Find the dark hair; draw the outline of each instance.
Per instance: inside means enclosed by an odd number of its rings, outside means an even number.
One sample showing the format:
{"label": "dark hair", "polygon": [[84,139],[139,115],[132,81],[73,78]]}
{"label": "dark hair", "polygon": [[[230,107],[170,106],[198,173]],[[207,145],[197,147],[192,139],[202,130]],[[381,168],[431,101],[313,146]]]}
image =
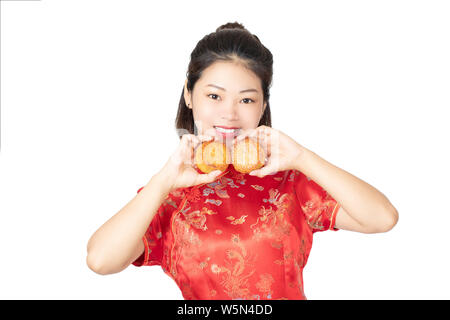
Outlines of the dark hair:
{"label": "dark hair", "polygon": [[[238,61],[242,63],[249,69],[253,71],[260,79],[263,92],[263,98],[267,105],[258,125],[263,125],[271,127],[271,118],[269,100],[269,89],[272,83],[273,65],[273,57],[270,51],[262,44],[257,36],[252,34],[240,23],[235,22],[233,23],[227,23],[217,28],[215,32],[208,34],[199,41],[191,54],[187,74],[187,89],[192,92],[195,84],[202,74],[205,69],[218,60],[223,61]],[[176,118],[175,124],[180,140],[183,133],[187,131],[192,134],[197,134],[197,129],[194,123],[192,108],[187,108],[184,97],[184,86],[183,86]]]}

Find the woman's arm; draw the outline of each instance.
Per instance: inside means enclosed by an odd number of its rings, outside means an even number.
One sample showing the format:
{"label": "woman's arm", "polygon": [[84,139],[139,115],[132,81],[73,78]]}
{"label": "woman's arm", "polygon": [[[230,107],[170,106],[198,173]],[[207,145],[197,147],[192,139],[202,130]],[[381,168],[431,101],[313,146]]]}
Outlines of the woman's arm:
{"label": "woman's arm", "polygon": [[91,237],[87,246],[87,264],[92,271],[103,275],[120,272],[127,267],[141,255],[144,249],[142,238],[158,209],[170,191],[170,187],[166,184],[167,180],[161,172],[154,175],[143,189],[117,213],[102,225]]}
{"label": "woman's arm", "polygon": [[319,185],[341,205],[337,214],[335,228],[367,233],[386,232],[393,228],[398,220],[398,212],[386,197],[375,188],[360,179],[328,162],[298,143],[293,139],[279,130],[262,125],[255,129],[247,130],[238,136],[237,140],[243,139],[247,136],[256,137],[262,144],[267,153],[269,158],[265,166],[257,170],[254,170],[248,174],[260,177],[280,171],[294,169],[300,171]]}
{"label": "woman's arm", "polygon": [[335,228],[365,233],[375,233],[388,231],[394,227],[398,220],[398,212],[390,202],[385,195],[380,192],[375,188],[362,180],[328,162],[313,152],[303,147],[301,154],[297,159],[296,169],[300,171],[313,180],[329,193],[341,206],[337,214],[336,219]]}

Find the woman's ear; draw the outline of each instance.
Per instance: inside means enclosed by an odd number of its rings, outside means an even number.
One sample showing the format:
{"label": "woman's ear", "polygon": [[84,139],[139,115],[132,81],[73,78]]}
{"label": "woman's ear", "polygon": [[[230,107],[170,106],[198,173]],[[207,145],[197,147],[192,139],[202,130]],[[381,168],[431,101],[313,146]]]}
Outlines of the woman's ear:
{"label": "woman's ear", "polygon": [[268,101],[264,102],[263,108],[260,118],[261,119],[265,111],[267,104],[267,102]]}
{"label": "woman's ear", "polygon": [[187,88],[187,79],[185,80],[184,91],[184,97],[185,103],[188,108],[192,109],[191,100],[191,95]]}

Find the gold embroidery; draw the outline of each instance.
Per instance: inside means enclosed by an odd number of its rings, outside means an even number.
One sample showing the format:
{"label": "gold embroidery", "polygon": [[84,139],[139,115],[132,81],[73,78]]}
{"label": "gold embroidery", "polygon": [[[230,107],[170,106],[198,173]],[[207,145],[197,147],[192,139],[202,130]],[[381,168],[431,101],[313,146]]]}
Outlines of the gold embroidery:
{"label": "gold embroidery", "polygon": [[284,265],[284,260],[275,260],[274,263],[278,265]]}
{"label": "gold embroidery", "polygon": [[[253,267],[254,257],[247,256],[247,251],[241,242],[238,234],[231,234],[231,243],[238,248],[238,250],[232,249],[226,250],[226,255],[225,266],[219,266],[216,264],[211,265],[211,270],[213,273],[221,276],[221,284],[224,288],[224,290],[229,297],[233,299],[251,299],[248,279],[255,273],[255,269]],[[251,270],[244,272],[247,267],[251,267]]]}
{"label": "gold embroidery", "polygon": [[238,224],[242,224],[246,221],[245,220],[248,215],[242,215],[241,217],[237,219],[233,216],[230,216],[226,217],[226,219],[231,221],[231,224],[235,225]]}
{"label": "gold embroidery", "polygon": [[219,179],[211,183],[208,183],[207,186],[214,189],[215,194],[221,198],[230,198],[228,194],[226,189],[227,183],[227,178],[223,176]]}
{"label": "gold embroidery", "polygon": [[242,185],[244,185],[246,181],[245,176],[245,174],[243,173],[239,173],[235,174],[232,178],[233,178],[237,181],[235,182],[238,183]]}
{"label": "gold embroidery", "polygon": [[273,242],[272,241],[271,246],[277,249],[281,249],[283,247],[283,243],[281,242]]}
{"label": "gold embroidery", "polygon": [[217,214],[217,212],[211,210],[205,207],[203,207],[201,211],[197,210],[189,213],[183,213],[186,218],[186,220],[189,224],[198,229],[205,231],[208,229],[206,225],[206,216],[204,215],[210,215]]}
{"label": "gold embroidery", "polygon": [[184,298],[187,299],[194,299],[193,291],[191,287],[188,283],[183,282],[180,284],[180,288],[182,292]]}
{"label": "gold embroidery", "polygon": [[306,220],[309,226],[313,229],[324,230],[325,226],[324,225],[324,220],[327,220],[325,216],[327,212],[329,207],[335,205],[335,201],[331,199],[327,200],[328,196],[328,193],[327,196],[323,202],[320,201],[320,199],[316,200],[310,200],[306,202],[301,207],[306,217]]}
{"label": "gold embroidery", "polygon": [[205,261],[201,261],[199,264],[199,268],[203,270],[204,268],[208,266],[208,262],[210,259],[210,257],[207,257]]}
{"label": "gold embroidery", "polygon": [[261,292],[266,295],[266,298],[271,298],[272,292],[271,287],[274,280],[271,274],[267,273],[260,275],[260,279],[255,285],[257,289]]}
{"label": "gold embroidery", "polygon": [[264,190],[264,187],[263,187],[259,185],[251,185],[251,187],[252,187],[256,190],[260,191]]}
{"label": "gold embroidery", "polygon": [[293,264],[295,269],[295,273],[297,278],[295,283],[289,283],[289,284],[292,288],[297,287],[304,299],[306,299],[303,289],[302,270],[306,263],[305,256],[304,257],[306,243],[304,239],[302,239],[301,242],[300,250],[296,253],[295,257],[292,257],[292,254],[289,255],[289,259],[293,258]]}
{"label": "gold embroidery", "polygon": [[254,233],[252,240],[260,240],[264,238],[272,239],[276,242],[271,243],[272,246],[278,249],[282,248],[283,235],[289,235],[291,227],[286,218],[286,216],[291,214],[290,209],[292,206],[292,195],[285,193],[281,195],[277,189],[269,189],[269,197],[268,201],[272,203],[276,206],[275,210],[270,207],[268,208],[262,206],[258,212],[260,216],[255,223],[250,226]]}
{"label": "gold embroidery", "polygon": [[197,247],[202,245],[202,243],[198,236],[191,227],[191,224],[185,221],[178,215],[174,217],[172,229],[177,240],[172,247],[171,252],[171,257],[170,274],[175,278],[177,275],[176,269],[172,263],[173,259],[173,250],[176,249],[177,254],[177,258],[175,262],[175,266],[180,258],[181,252],[184,252],[186,256],[194,256],[197,251]]}

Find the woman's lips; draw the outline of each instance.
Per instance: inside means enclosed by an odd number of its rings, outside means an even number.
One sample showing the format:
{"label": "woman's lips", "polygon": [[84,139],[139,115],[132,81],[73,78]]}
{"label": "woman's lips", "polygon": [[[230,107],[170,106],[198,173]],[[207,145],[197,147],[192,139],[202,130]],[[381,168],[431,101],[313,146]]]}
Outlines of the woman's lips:
{"label": "woman's lips", "polygon": [[221,127],[215,126],[214,128],[216,132],[217,135],[221,137],[226,139],[233,138],[239,135],[240,131],[241,131],[240,128],[228,129],[225,127]]}

